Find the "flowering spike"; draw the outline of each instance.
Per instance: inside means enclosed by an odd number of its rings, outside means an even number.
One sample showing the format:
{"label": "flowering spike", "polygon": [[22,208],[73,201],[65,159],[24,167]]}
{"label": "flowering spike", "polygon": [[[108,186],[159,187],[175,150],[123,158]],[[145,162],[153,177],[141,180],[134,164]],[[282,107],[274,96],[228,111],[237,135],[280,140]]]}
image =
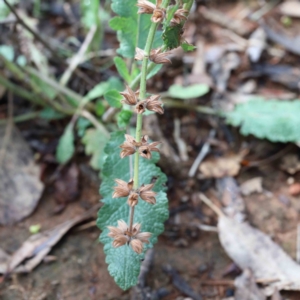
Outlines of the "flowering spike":
{"label": "flowering spike", "polygon": [[125,141],[120,147],[122,150],[120,154],[120,157],[123,158],[130,155],[134,154],[136,152],[136,148],[137,144],[134,138],[129,135],[125,134]]}

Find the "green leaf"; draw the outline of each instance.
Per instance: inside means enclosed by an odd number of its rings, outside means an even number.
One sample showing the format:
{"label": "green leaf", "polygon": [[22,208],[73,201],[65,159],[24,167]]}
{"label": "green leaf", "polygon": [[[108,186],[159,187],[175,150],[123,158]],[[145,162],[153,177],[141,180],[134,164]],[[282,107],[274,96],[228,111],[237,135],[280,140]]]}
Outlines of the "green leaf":
{"label": "green leaf", "polygon": [[60,139],[57,147],[56,156],[57,161],[61,164],[64,164],[70,160],[73,155],[75,150],[74,143],[74,139],[73,126],[69,125],[65,128],[65,130],[63,134]]}
{"label": "green leaf", "polygon": [[119,127],[119,128],[123,128],[127,126],[129,123],[132,116],[132,112],[131,110],[127,110],[125,109],[121,111],[117,114],[117,123]]}
{"label": "green leaf", "polygon": [[128,83],[131,81],[131,77],[129,73],[125,62],[122,58],[118,57],[115,57],[114,60],[115,65],[118,71],[118,72],[123,79]]}
{"label": "green leaf", "polygon": [[187,99],[200,97],[209,92],[209,86],[205,84],[196,84],[184,87],[180,85],[176,84],[175,84],[170,87],[168,92],[169,96],[180,99]]}
{"label": "green leaf", "polygon": [[117,90],[111,90],[104,94],[104,97],[107,101],[111,107],[119,108],[122,107],[121,101],[123,98]]}
{"label": "green leaf", "polygon": [[105,107],[102,101],[100,101],[100,100],[96,102],[95,107],[95,112],[97,116],[101,117],[103,115],[105,111]]}
{"label": "green leaf", "polygon": [[92,128],[87,130],[86,130],[84,135],[82,139],[82,142],[85,146],[85,151],[86,155],[92,155],[90,162],[90,165],[96,170],[98,170],[102,168],[104,161],[104,160],[106,156],[104,152],[105,145],[106,145],[109,139],[107,135],[104,134],[97,129]]}
{"label": "green leaf", "polygon": [[[128,182],[131,177],[129,156],[120,160],[120,150],[119,146],[124,142],[124,132],[116,132],[111,135],[111,139],[104,150],[108,155],[102,170],[102,182],[100,190],[103,200],[104,205],[100,210],[98,215],[97,224],[102,231],[100,240],[104,245],[104,249],[109,272],[114,278],[117,284],[124,290],[136,285],[140,269],[141,261],[145,254],[138,255],[130,248],[132,247],[125,245],[115,249],[112,245],[112,239],[107,236],[108,232],[107,226],[117,226],[117,220],[123,219],[127,222],[129,214],[129,209],[126,198],[121,198],[113,199],[112,194],[115,184],[114,179],[118,178]],[[157,202],[154,206],[140,199],[135,209],[134,218],[134,222],[140,222],[142,225],[142,231],[151,232],[152,234],[149,245],[146,245],[147,248],[152,247],[157,240],[157,236],[164,231],[164,222],[168,217],[168,203],[166,195],[164,191],[165,187],[166,177],[155,164],[159,158],[158,153],[154,153],[153,157],[149,160],[141,158],[139,169],[140,170],[139,177],[140,184],[149,184],[154,176],[158,178],[153,189],[157,192]]]}
{"label": "green leaf", "polygon": [[98,27],[100,22],[99,15],[98,16],[99,11],[100,1],[98,0],[81,0],[81,13],[82,15],[81,20],[84,25],[87,29],[89,29],[93,26],[97,26]]}
{"label": "green leaf", "polygon": [[79,117],[77,121],[76,127],[77,129],[77,133],[79,137],[83,137],[85,133],[87,128],[91,126],[91,122],[87,119],[82,117]]}
{"label": "green leaf", "polygon": [[98,84],[88,92],[88,93],[85,97],[86,99],[91,100],[101,97],[107,92],[110,90],[114,89],[119,91],[123,90],[123,85],[121,81],[116,77],[110,77],[108,81],[102,82]]}
{"label": "green leaf", "polygon": [[[117,53],[124,57],[133,58],[135,54],[135,50],[136,46],[143,49],[145,45],[151,22],[150,20],[151,16],[146,14],[138,15],[137,12],[136,0],[112,0],[112,9],[118,16],[114,17],[109,23],[112,29],[116,30],[118,39],[120,43],[120,47],[117,51]],[[157,47],[162,44],[161,33],[162,32],[158,31],[155,36],[153,47]],[[156,0],[151,0],[152,4]]]}
{"label": "green leaf", "polygon": [[56,120],[64,118],[66,116],[63,114],[58,112],[52,108],[50,107],[46,107],[39,113],[39,117],[46,120]]}
{"label": "green leaf", "polygon": [[13,61],[14,57],[14,50],[12,46],[5,45],[1,45],[0,48],[0,54],[9,61]]}
{"label": "green leaf", "polygon": [[234,126],[241,126],[240,131],[243,135],[252,134],[257,137],[262,139],[265,138],[273,142],[300,142],[300,100],[289,101],[267,100],[260,98],[258,99],[251,100],[246,103],[240,104],[236,106],[234,111],[224,114],[228,123]]}
{"label": "green leaf", "polygon": [[181,43],[181,37],[183,28],[183,24],[179,24],[175,26],[169,26],[164,30],[162,38],[163,38],[164,43],[165,47],[169,50],[179,47]]}
{"label": "green leaf", "polygon": [[181,44],[181,46],[185,53],[186,52],[193,51],[197,48],[195,46],[186,42],[185,42]]}

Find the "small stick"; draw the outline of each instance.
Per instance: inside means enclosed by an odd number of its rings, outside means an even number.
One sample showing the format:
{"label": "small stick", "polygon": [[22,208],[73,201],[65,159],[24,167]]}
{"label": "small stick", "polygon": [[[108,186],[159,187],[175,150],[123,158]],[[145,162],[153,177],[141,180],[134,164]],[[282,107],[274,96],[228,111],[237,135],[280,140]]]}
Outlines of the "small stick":
{"label": "small stick", "polygon": [[221,210],[221,209],[214,204],[211,200],[202,193],[199,193],[199,198],[208,206],[220,217],[224,217],[225,215]]}
{"label": "small stick", "polygon": [[211,139],[215,136],[216,132],[217,131],[213,129],[209,132],[209,136],[208,139],[202,147],[197,157],[188,173],[189,177],[194,177],[199,165],[206,156],[209,153],[210,149],[209,139]]}
{"label": "small stick", "polygon": [[60,84],[64,86],[67,84],[70,79],[72,74],[79,64],[81,63],[82,59],[86,52],[93,39],[97,29],[97,26],[93,25],[90,29],[77,54],[72,58],[68,67],[65,71],[60,80]]}

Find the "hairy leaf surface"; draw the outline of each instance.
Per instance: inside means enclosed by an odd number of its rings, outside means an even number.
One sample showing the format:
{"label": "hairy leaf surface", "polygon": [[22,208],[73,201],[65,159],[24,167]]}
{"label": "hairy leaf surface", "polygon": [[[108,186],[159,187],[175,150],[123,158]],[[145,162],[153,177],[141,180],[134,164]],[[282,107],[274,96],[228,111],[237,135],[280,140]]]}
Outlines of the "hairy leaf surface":
{"label": "hairy leaf surface", "polygon": [[234,111],[225,114],[228,123],[234,126],[241,126],[240,132],[244,135],[252,134],[259,138],[265,138],[273,142],[300,142],[300,100],[288,101],[269,100],[259,99],[255,99],[243,104],[237,105]]}
{"label": "hairy leaf surface", "polygon": [[[124,131],[112,133],[110,140],[105,149],[107,156],[101,175],[102,181],[100,192],[103,198],[104,205],[99,211],[97,223],[98,227],[103,231],[100,237],[100,241],[104,244],[104,250],[106,254],[106,261],[108,264],[108,270],[120,287],[125,290],[132,286],[136,285],[140,269],[141,260],[144,256],[144,254],[139,255],[134,252],[131,247],[126,245],[116,248],[112,247],[112,239],[107,236],[108,232],[107,226],[117,226],[117,221],[122,219],[128,222],[129,210],[126,198],[121,198],[113,199],[112,195],[115,184],[114,179],[118,178],[128,182],[132,176],[129,165],[130,161],[129,157],[120,158],[120,150],[119,146],[124,142]],[[151,232],[152,234],[150,242],[146,247],[152,247],[157,240],[157,236],[164,231],[164,222],[168,217],[168,204],[164,185],[166,181],[166,177],[155,164],[160,157],[155,152],[151,160],[140,158],[139,184],[146,184],[150,183],[154,176],[158,178],[153,189],[157,192],[157,202],[154,206],[140,199],[135,209],[134,218],[134,222],[142,223],[142,231]]]}

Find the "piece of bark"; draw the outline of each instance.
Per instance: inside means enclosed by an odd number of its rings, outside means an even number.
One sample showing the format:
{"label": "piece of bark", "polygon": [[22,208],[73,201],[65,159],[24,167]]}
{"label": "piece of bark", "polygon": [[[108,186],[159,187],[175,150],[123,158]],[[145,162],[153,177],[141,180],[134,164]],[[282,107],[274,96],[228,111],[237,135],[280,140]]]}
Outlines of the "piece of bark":
{"label": "piece of bark", "polygon": [[32,151],[17,128],[13,128],[7,144],[3,145],[4,128],[0,126],[0,148],[5,147],[3,152],[4,154],[1,167],[0,168],[0,224],[2,225],[13,224],[23,219],[32,213],[38,202],[43,191],[44,186],[39,178],[40,172],[40,168],[35,164]]}

